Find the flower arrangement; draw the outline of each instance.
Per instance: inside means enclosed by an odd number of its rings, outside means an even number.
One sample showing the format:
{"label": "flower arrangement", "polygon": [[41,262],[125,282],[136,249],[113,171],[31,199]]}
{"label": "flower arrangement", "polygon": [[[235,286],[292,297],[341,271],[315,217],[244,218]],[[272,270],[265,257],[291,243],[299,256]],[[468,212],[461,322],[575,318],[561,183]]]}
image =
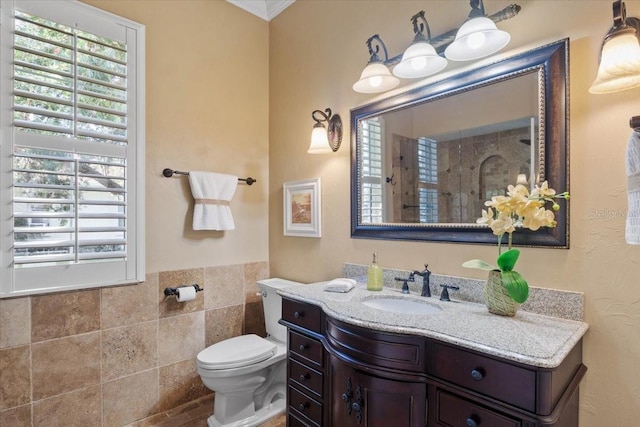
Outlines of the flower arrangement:
{"label": "flower arrangement", "polygon": [[[499,269],[502,277],[502,283],[508,294],[516,303],[524,303],[528,297],[529,291],[527,282],[514,268],[520,253],[518,249],[512,249],[512,234],[519,228],[525,228],[535,231],[543,227],[556,227],[554,211],[561,209],[555,199],[569,199],[568,191],[557,195],[554,189],[548,188],[548,182],[544,181],[541,185],[536,185],[531,192],[523,184],[509,185],[506,196],[494,196],[491,200],[484,202],[488,209],[482,211],[482,217],[476,220],[477,224],[487,224],[498,238],[498,249],[497,268],[481,260],[475,259],[463,263],[464,267],[481,269],[490,271]],[[508,250],[502,253],[502,243],[504,234],[508,234]],[[546,208],[547,203],[551,203],[551,210]]]}

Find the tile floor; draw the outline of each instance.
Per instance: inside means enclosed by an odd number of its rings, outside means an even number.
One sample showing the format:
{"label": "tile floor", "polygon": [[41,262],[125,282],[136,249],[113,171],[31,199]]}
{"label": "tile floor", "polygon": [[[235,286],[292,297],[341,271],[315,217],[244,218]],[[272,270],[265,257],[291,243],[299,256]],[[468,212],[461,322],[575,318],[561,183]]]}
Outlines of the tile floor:
{"label": "tile floor", "polygon": [[[213,407],[213,394],[205,397],[177,408],[175,410],[160,414],[154,416],[137,422],[127,427],[207,427],[207,419],[211,414]],[[282,415],[263,424],[259,427],[286,427],[286,416]]]}

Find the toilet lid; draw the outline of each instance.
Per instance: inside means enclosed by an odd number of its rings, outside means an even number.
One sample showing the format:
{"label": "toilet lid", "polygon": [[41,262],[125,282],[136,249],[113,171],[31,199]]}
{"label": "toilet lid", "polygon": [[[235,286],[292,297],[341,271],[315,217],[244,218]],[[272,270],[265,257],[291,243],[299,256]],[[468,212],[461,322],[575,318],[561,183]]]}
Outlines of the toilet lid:
{"label": "toilet lid", "polygon": [[234,337],[217,343],[201,351],[197,356],[198,365],[206,369],[226,369],[250,365],[263,361],[273,356],[276,352],[276,345],[273,343],[254,334],[251,334]]}

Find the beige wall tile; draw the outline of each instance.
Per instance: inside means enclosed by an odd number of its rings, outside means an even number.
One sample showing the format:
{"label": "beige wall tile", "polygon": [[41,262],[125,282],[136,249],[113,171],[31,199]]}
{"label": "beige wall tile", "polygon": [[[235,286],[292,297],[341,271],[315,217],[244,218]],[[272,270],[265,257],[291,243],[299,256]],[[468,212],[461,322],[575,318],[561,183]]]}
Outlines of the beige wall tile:
{"label": "beige wall tile", "polygon": [[31,329],[30,316],[30,297],[6,299],[0,300],[0,349],[10,347],[28,344],[31,342],[30,329]]}
{"label": "beige wall tile", "polygon": [[234,305],[242,304],[244,291],[243,289],[244,265],[230,265],[228,266],[210,267],[205,269],[205,309],[211,309]]}
{"label": "beige wall tile", "polygon": [[31,412],[31,405],[25,405],[0,412],[0,426],[21,427],[32,427]]}
{"label": "beige wall tile", "polygon": [[254,302],[258,301],[262,298],[257,295],[260,290],[256,283],[259,280],[265,279],[269,278],[269,264],[266,262],[257,262],[255,263],[249,263],[244,265],[244,277],[245,299],[246,302]]}
{"label": "beige wall tile", "polygon": [[176,297],[164,297],[164,289],[168,287],[174,287],[198,284],[202,289],[204,281],[204,268],[193,269],[172,271],[160,272],[159,277],[158,293],[159,297],[159,317],[163,318],[191,312],[199,311],[204,309],[204,299],[203,292],[197,293],[195,300],[186,302],[178,302]]}
{"label": "beige wall tile", "polygon": [[262,300],[257,300],[259,301],[245,303],[244,322],[244,334],[256,334],[263,337],[266,337],[266,330]]}
{"label": "beige wall tile", "polygon": [[255,284],[259,280],[267,279],[270,278],[269,263],[265,261],[263,262],[258,262],[248,263],[244,264],[244,274],[245,284]]}
{"label": "beige wall tile", "polygon": [[158,336],[159,337],[158,348],[158,364],[161,366],[187,359],[194,359],[199,351],[205,348],[205,330],[204,325],[205,315],[203,310],[195,313],[191,313],[165,318],[159,320]]}
{"label": "beige wall tile", "polygon": [[237,336],[242,335],[243,315],[243,305],[238,305],[205,311],[205,323],[206,327],[205,338],[205,346],[209,346],[226,339]]}
{"label": "beige wall tile", "polygon": [[195,357],[173,364],[160,367],[159,411],[163,411],[168,410],[206,395],[210,392],[203,384],[197,370]]}
{"label": "beige wall tile", "polygon": [[104,422],[103,427],[119,427],[152,415],[157,411],[159,375],[157,367],[155,368],[112,381],[103,384],[103,418]]}
{"label": "beige wall tile", "polygon": [[146,281],[142,283],[133,285],[112,287],[102,289],[101,300],[102,328],[105,329],[144,322],[158,318],[158,302],[157,298],[158,280],[158,273],[146,275]]}
{"label": "beige wall tile", "polygon": [[32,342],[36,342],[99,330],[100,326],[100,289],[67,292],[47,295],[40,295],[31,297],[31,317],[32,327],[31,332]]}
{"label": "beige wall tile", "polygon": [[38,400],[92,385],[100,383],[100,332],[74,336],[38,343],[32,344],[32,367],[33,401]]}
{"label": "beige wall tile", "polygon": [[30,358],[30,345],[0,350],[0,411],[22,405],[30,402],[31,398],[31,381]]}
{"label": "beige wall tile", "polygon": [[158,322],[153,321],[102,331],[102,380],[107,381],[149,369],[157,366],[157,332]]}
{"label": "beige wall tile", "polygon": [[101,406],[101,386],[95,385],[58,396],[34,402],[33,407],[33,427],[77,427],[100,426],[102,423]]}

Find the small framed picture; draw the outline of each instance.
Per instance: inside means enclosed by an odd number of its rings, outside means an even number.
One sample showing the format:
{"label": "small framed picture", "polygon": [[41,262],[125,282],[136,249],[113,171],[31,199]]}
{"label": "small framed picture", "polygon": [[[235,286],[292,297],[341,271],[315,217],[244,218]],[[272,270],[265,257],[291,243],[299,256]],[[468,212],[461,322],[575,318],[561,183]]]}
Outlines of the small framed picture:
{"label": "small framed picture", "polygon": [[321,237],[321,187],[320,178],[306,180],[285,182],[283,185],[283,204],[284,236],[311,237]]}

